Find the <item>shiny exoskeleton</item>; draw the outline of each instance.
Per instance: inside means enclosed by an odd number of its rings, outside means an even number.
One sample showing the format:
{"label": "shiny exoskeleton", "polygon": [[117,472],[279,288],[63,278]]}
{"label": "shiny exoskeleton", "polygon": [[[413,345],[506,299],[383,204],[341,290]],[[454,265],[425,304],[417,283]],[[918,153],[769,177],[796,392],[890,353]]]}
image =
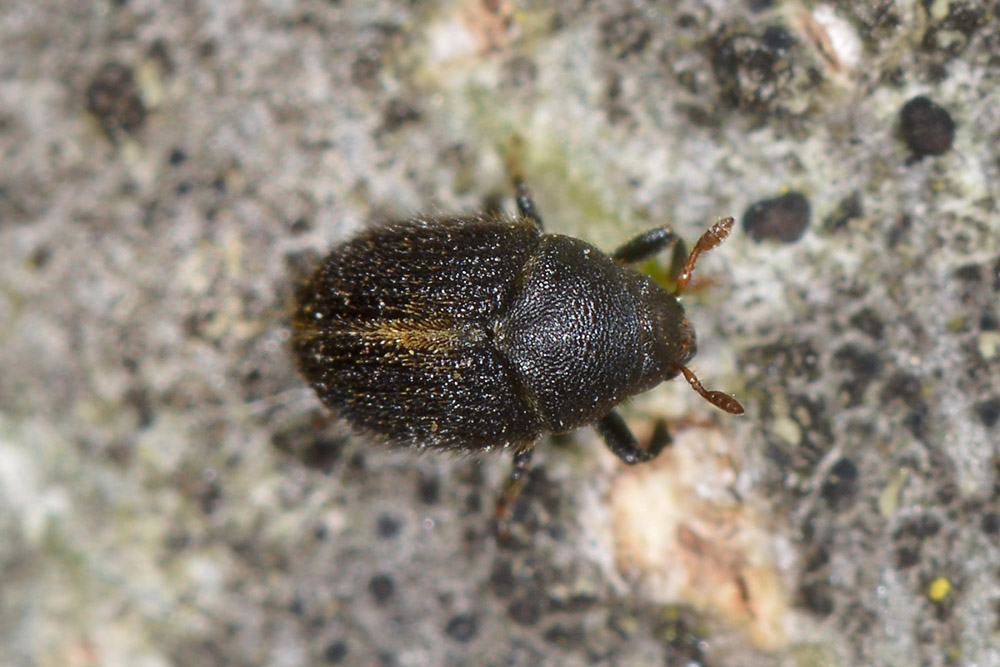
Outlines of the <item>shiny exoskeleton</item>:
{"label": "shiny exoskeleton", "polygon": [[728,235],[733,219],[722,219],[703,235],[688,257],[673,292],[628,266],[660,251],[678,239],[667,227],[655,228],[631,240],[610,256],[576,238],[546,233],[524,184],[517,180],[519,216],[487,215],[405,220],[367,231],[333,250],[300,293],[300,304],[293,322],[293,347],[300,369],[325,404],[357,428],[401,445],[474,453],[507,447],[515,452],[515,467],[496,508],[501,532],[528,469],[534,445],[544,433],[560,433],[593,423],[613,453],[630,465],[654,458],[671,439],[661,419],[647,447],[640,446],[614,407],[625,399],[681,374],[712,404],[737,415],[744,410],[732,396],[705,389],[685,366],[696,353],[695,334],[676,296],[688,282],[698,254],[717,246]]}

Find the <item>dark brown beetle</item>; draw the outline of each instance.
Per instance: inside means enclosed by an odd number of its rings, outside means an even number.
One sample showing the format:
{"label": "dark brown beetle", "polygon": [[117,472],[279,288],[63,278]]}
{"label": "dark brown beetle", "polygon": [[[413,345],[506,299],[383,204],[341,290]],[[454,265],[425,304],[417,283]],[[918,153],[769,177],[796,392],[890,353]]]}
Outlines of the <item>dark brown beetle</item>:
{"label": "dark brown beetle", "polygon": [[686,365],[696,353],[695,333],[676,297],[688,283],[698,255],[721,244],[734,224],[731,217],[719,221],[703,234],[685,262],[673,292],[628,266],[655,254],[679,239],[665,226],[638,235],[609,256],[579,239],[543,232],[541,220],[523,182],[515,178],[519,216],[487,215],[405,220],[365,232],[332,251],[303,290],[294,323],[293,347],[300,369],[325,404],[357,428],[401,445],[469,453],[505,448],[514,450],[514,469],[497,503],[496,516],[501,534],[529,467],[535,444],[544,433],[561,433],[594,423],[610,450],[628,465],[655,458],[670,440],[665,423],[659,419],[648,447],[640,446],[614,406],[680,374],[710,403],[735,415],[744,411],[737,400],[721,392],[706,390]]}

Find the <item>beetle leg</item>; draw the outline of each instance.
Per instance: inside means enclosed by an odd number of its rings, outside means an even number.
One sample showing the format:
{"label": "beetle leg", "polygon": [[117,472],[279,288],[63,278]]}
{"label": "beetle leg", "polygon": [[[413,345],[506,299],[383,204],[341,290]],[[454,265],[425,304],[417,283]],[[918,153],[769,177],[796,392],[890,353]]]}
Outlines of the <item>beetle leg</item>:
{"label": "beetle leg", "polygon": [[[629,264],[635,263],[651,257],[659,252],[671,243],[676,243],[674,254],[682,253],[681,263],[686,257],[686,246],[668,226],[661,226],[643,232],[635,236],[620,247],[612,254],[612,258],[617,261]],[[680,251],[676,250],[679,245]]]}
{"label": "beetle leg", "polygon": [[668,271],[668,279],[670,283],[676,284],[681,276],[687,256],[687,245],[683,239],[678,238],[677,242],[674,244]]}
{"label": "beetle leg", "polygon": [[517,191],[516,201],[518,209],[522,217],[524,217],[534,222],[540,231],[544,229],[542,220],[537,211],[527,186],[519,176],[514,175],[514,184]]}
{"label": "beetle leg", "polygon": [[513,182],[516,192],[516,203],[521,216],[534,222],[540,231],[543,230],[543,223],[532,199],[528,188],[524,181],[521,165],[521,156],[524,142],[520,135],[513,135],[506,156],[506,168]]}
{"label": "beetle leg", "polygon": [[657,420],[647,449],[642,448],[626,424],[617,411],[613,410],[597,422],[595,428],[602,437],[610,450],[626,464],[633,465],[651,460],[660,454],[662,450],[672,442],[665,420],[661,419]]}
{"label": "beetle leg", "polygon": [[655,422],[648,446],[646,450],[651,459],[656,457],[668,446],[672,443],[672,438],[667,427],[666,419],[658,418]]}
{"label": "beetle leg", "polygon": [[510,476],[505,483],[495,507],[495,532],[498,539],[504,539],[508,536],[507,523],[511,517],[514,505],[523,487],[527,475],[530,470],[534,450],[534,446],[514,454],[513,467]]}

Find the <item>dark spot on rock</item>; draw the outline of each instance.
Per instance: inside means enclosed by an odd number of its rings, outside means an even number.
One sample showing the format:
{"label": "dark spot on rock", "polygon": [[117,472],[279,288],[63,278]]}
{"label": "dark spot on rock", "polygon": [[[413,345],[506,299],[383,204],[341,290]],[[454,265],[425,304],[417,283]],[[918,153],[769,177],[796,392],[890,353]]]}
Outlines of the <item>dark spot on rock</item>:
{"label": "dark spot on rock", "polygon": [[417,121],[422,117],[421,112],[402,99],[394,98],[388,102],[383,113],[381,129],[386,132],[392,132],[397,130],[404,125]]}
{"label": "dark spot on rock", "polygon": [[796,458],[800,466],[806,466],[801,470],[809,470],[826,456],[834,440],[830,422],[829,407],[826,400],[822,397],[813,397],[805,393],[801,394],[789,394],[788,402],[790,416],[802,427],[802,441],[794,449]]}
{"label": "dark spot on rock", "polygon": [[935,495],[937,503],[942,506],[950,505],[958,499],[960,495],[959,489],[957,484],[951,481],[946,481],[937,489]]}
{"label": "dark spot on rock", "polygon": [[783,447],[773,443],[767,443],[764,452],[766,459],[773,463],[776,468],[783,473],[785,471],[796,467],[796,461],[787,447]]}
{"label": "dark spot on rock", "polygon": [[919,545],[909,544],[900,545],[896,550],[896,565],[898,569],[907,569],[916,565],[920,562],[920,549]]}
{"label": "dark spot on rock", "polygon": [[209,515],[213,514],[219,507],[223,498],[223,492],[217,476],[213,475],[202,479],[197,488],[197,498],[203,514]]}
{"label": "dark spot on rock", "polygon": [[153,399],[150,395],[150,389],[145,385],[136,385],[127,390],[124,397],[124,403],[129,406],[135,411],[137,418],[137,425],[141,428],[145,428],[152,424],[155,417],[156,411]]}
{"label": "dark spot on rock", "polygon": [[889,249],[894,249],[906,236],[912,228],[912,219],[908,214],[903,214],[896,223],[891,226],[886,236],[886,242]]}
{"label": "dark spot on rock", "polygon": [[624,611],[613,611],[608,615],[606,623],[608,628],[615,633],[622,639],[628,639],[634,636],[636,632],[639,620],[635,614]]}
{"label": "dark spot on rock", "polygon": [[883,403],[887,405],[897,402],[907,406],[914,407],[922,401],[922,384],[919,378],[904,371],[897,371],[887,379],[881,393],[880,398]]}
{"label": "dark spot on rock", "polygon": [[860,191],[855,191],[840,201],[837,206],[823,221],[823,230],[829,233],[832,233],[840,231],[848,227],[850,221],[861,217],[864,213]]}
{"label": "dark spot on rock", "polygon": [[760,34],[754,34],[742,23],[721,27],[706,43],[721,101],[725,106],[762,114],[779,110],[781,100],[789,95],[795,80],[794,59],[789,57],[795,41],[786,38],[781,34],[782,28],[770,27]]}
{"label": "dark spot on rock", "polygon": [[558,513],[565,499],[558,484],[552,481],[547,475],[544,468],[536,467],[530,473],[523,492],[514,504],[511,520],[508,524],[509,533],[508,539],[501,541],[500,547],[505,550],[517,550],[529,548],[534,535],[543,530],[553,537],[558,537],[558,531],[553,530],[560,522],[552,520]]}
{"label": "dark spot on rock", "polygon": [[984,533],[992,536],[1000,533],[1000,516],[995,512],[986,512],[981,519],[981,528]]}
{"label": "dark spot on rock", "polygon": [[660,613],[660,620],[654,624],[652,637],[667,647],[665,665],[698,665],[711,664],[706,659],[705,650],[707,646],[706,635],[709,631],[704,620],[693,611],[684,607],[664,607]]}
{"label": "dark spot on rock", "polygon": [[798,596],[801,605],[812,613],[822,617],[828,616],[834,609],[834,604],[832,592],[832,587],[827,581],[814,581],[803,584],[799,589]]}
{"label": "dark spot on rock", "polygon": [[875,340],[881,340],[884,332],[884,325],[880,317],[874,309],[866,307],[854,314],[849,321],[851,325]]}
{"label": "dark spot on rock", "polygon": [[976,30],[986,24],[988,20],[987,13],[978,3],[968,2],[950,2],[949,7],[949,13],[942,24],[944,28],[961,32],[966,38],[970,37]]}
{"label": "dark spot on rock", "polygon": [[378,75],[382,67],[382,61],[380,51],[374,48],[369,48],[361,51],[357,55],[351,66],[351,79],[354,84],[359,87],[368,90],[375,90],[379,87],[378,82]]}
{"label": "dark spot on rock", "polygon": [[977,403],[974,407],[977,416],[982,423],[989,428],[993,428],[1000,420],[1000,398],[992,398]]}
{"label": "dark spot on rock", "polygon": [[471,492],[466,496],[462,512],[463,516],[470,516],[478,514],[483,510],[483,503],[482,496],[477,492]]}
{"label": "dark spot on rock", "polygon": [[842,458],[833,465],[821,487],[820,494],[832,508],[843,508],[852,500],[857,491],[859,473],[855,463],[848,458]]}
{"label": "dark spot on rock", "polygon": [[861,405],[864,401],[864,394],[869,384],[869,379],[858,377],[853,377],[841,383],[839,390],[839,395],[845,408],[855,407]]}
{"label": "dark spot on rock", "polygon": [[463,531],[462,540],[471,552],[472,549],[478,549],[482,544],[485,537],[492,534],[474,525],[468,525]]}
{"label": "dark spot on rock", "polygon": [[336,464],[340,460],[346,439],[321,436],[307,440],[305,447],[299,452],[299,458],[305,466],[328,474],[332,472]]}
{"label": "dark spot on rock", "polygon": [[996,331],[1000,325],[996,317],[989,313],[985,313],[980,317],[979,328],[983,331]]}
{"label": "dark spot on rock", "polygon": [[786,52],[791,48],[794,42],[791,34],[783,27],[779,25],[771,25],[766,28],[762,36],[761,42],[765,48],[779,54]]}
{"label": "dark spot on rock", "polygon": [[537,624],[542,614],[542,608],[540,603],[536,597],[530,594],[512,602],[508,607],[507,614],[511,620],[519,625],[526,626],[533,626]]}
{"label": "dark spot on rock", "polygon": [[170,52],[170,48],[167,42],[163,39],[156,39],[146,52],[149,59],[157,64],[165,77],[170,77],[176,72],[176,64]]}
{"label": "dark spot on rock", "polygon": [[486,482],[481,460],[473,459],[466,462],[466,465],[457,471],[456,480],[459,484],[474,488],[484,488]]}
{"label": "dark spot on rock", "polygon": [[598,603],[598,598],[595,593],[587,592],[575,592],[565,597],[550,595],[547,598],[548,606],[554,611],[568,611],[579,612],[592,607]]}
{"label": "dark spot on rock", "polygon": [[603,105],[608,118],[609,123],[616,124],[630,120],[632,115],[627,104],[622,103],[623,92],[622,77],[616,72],[609,74],[605,90],[605,99]]}
{"label": "dark spot on rock", "polygon": [[[33,270],[40,270],[44,269],[51,259],[53,255],[52,247],[46,245],[42,245],[38,247],[31,253],[29,261]],[[0,219],[0,224],[2,224],[2,219]]]}
{"label": "dark spot on rock", "polygon": [[930,434],[930,423],[927,405],[925,403],[921,403],[905,415],[902,423],[915,437],[921,440],[926,441]]}
{"label": "dark spot on rock", "polygon": [[306,613],[306,604],[301,595],[296,595],[289,605],[289,610],[293,615],[301,617]]}
{"label": "dark spot on rock", "polygon": [[882,368],[882,361],[876,352],[862,348],[853,344],[847,344],[837,350],[833,355],[832,364],[833,369],[847,371],[849,378],[841,387],[841,391],[847,396],[846,406],[850,407],[862,403],[864,393],[871,381],[878,375]]}
{"label": "dark spot on rock", "polygon": [[585,633],[583,627],[578,624],[571,625],[559,624],[555,624],[544,632],[544,638],[549,642],[564,648],[571,648],[580,646],[584,643]]}
{"label": "dark spot on rock", "polygon": [[947,110],[941,107],[926,97],[918,96],[908,101],[901,109],[899,119],[901,135],[911,152],[918,158],[930,155],[940,155],[951,148],[955,131],[955,124]]}
{"label": "dark spot on rock", "polygon": [[509,598],[516,591],[516,581],[513,572],[513,564],[508,560],[503,560],[496,564],[490,576],[490,586],[494,595],[502,599]]}
{"label": "dark spot on rock", "polygon": [[430,505],[434,505],[438,503],[440,499],[440,482],[436,476],[422,476],[418,483],[418,498],[423,504]]}
{"label": "dark spot on rock", "polygon": [[967,264],[957,269],[954,274],[957,279],[964,282],[980,282],[982,279],[982,270],[980,264]]}
{"label": "dark spot on rock", "polygon": [[745,232],[756,241],[773,240],[789,243],[795,242],[801,238],[809,224],[811,215],[811,207],[805,196],[795,191],[776,198],[759,201],[749,207],[744,214],[742,223]]}
{"label": "dark spot on rock", "polygon": [[183,149],[179,148],[173,148],[169,154],[168,161],[171,166],[178,166],[187,160],[187,155]]}
{"label": "dark spot on rock", "polygon": [[792,378],[813,382],[820,377],[819,355],[813,342],[808,339],[781,338],[781,340],[749,349],[744,356],[743,363],[762,367],[770,377],[787,379]]}
{"label": "dark spot on rock", "polygon": [[600,23],[601,45],[604,50],[612,54],[615,58],[624,59],[631,55],[641,53],[647,46],[651,38],[652,33],[647,24],[647,20],[643,13],[636,11],[631,11],[605,19]]}
{"label": "dark spot on rock", "polygon": [[368,590],[377,605],[381,606],[388,602],[395,594],[395,585],[394,581],[390,576],[383,574],[372,576],[368,583]]}
{"label": "dark spot on rock", "polygon": [[[764,471],[765,475],[762,481],[776,490],[785,488],[789,473],[794,471],[799,477],[808,477],[813,474],[818,464],[825,458],[833,444],[833,438],[829,406],[826,397],[812,397],[807,394],[788,394],[788,414],[800,427],[800,438],[798,442],[791,443],[774,431],[769,422],[765,431],[766,439],[765,456],[770,464]],[[770,412],[771,406],[767,403],[764,408]]]}
{"label": "dark spot on rock", "polygon": [[211,59],[218,53],[218,44],[216,40],[210,38],[200,43],[197,48],[197,56],[202,59]]}
{"label": "dark spot on rock", "polygon": [[100,68],[86,89],[87,109],[98,121],[111,139],[117,140],[121,132],[132,134],[136,133],[144,123],[147,112],[142,100],[131,68],[120,63],[110,62]]}
{"label": "dark spot on rock", "polygon": [[284,255],[284,263],[289,274],[291,284],[299,286],[294,288],[301,299],[301,294],[306,288],[306,280],[315,270],[319,262],[319,258],[315,252],[310,250],[301,250],[299,251],[290,251]]}
{"label": "dark spot on rock", "polygon": [[478,632],[478,622],[476,616],[469,614],[460,614],[451,618],[446,625],[445,632],[447,636],[456,641],[462,643],[468,642],[475,638]]}
{"label": "dark spot on rock", "polygon": [[299,216],[289,224],[289,231],[294,234],[300,234],[312,230],[312,222],[307,216]]}
{"label": "dark spot on rock", "polygon": [[691,13],[685,12],[679,15],[675,21],[675,25],[682,30],[690,30],[696,28],[700,25],[699,18]]}
{"label": "dark spot on rock", "polygon": [[895,531],[893,537],[897,539],[905,537],[911,537],[921,541],[934,536],[939,532],[942,526],[941,520],[934,516],[933,514],[921,514],[906,522]]}
{"label": "dark spot on rock", "polygon": [[338,664],[341,662],[348,656],[349,652],[348,645],[342,640],[337,640],[327,645],[324,651],[324,659],[327,663],[334,664]]}
{"label": "dark spot on rock", "polygon": [[407,39],[407,32],[399,25],[385,21],[381,21],[371,26],[374,28],[366,46],[359,50],[351,66],[351,81],[357,86],[369,91],[375,91],[381,88],[380,73],[386,62],[391,62],[394,53],[404,47]]}
{"label": "dark spot on rock", "polygon": [[820,570],[828,565],[830,561],[830,547],[826,544],[814,544],[809,546],[804,555],[806,556],[803,571],[807,573],[815,572]]}
{"label": "dark spot on rock", "polygon": [[380,539],[391,539],[395,537],[400,533],[402,526],[402,522],[398,519],[388,515],[384,514],[377,519],[376,533]]}

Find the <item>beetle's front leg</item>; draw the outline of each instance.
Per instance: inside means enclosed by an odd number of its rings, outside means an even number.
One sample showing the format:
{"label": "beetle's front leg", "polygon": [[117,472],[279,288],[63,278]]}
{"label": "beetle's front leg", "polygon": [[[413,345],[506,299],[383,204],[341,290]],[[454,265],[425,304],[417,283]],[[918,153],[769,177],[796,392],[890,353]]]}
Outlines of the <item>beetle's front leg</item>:
{"label": "beetle's front leg", "polygon": [[674,255],[680,255],[682,264],[687,255],[686,245],[667,225],[650,229],[632,238],[620,247],[612,254],[612,258],[622,263],[631,264],[647,259],[658,253],[671,243],[675,243]]}
{"label": "beetle's front leg", "polygon": [[661,453],[663,449],[672,442],[665,420],[661,418],[656,421],[648,447],[642,448],[629,428],[617,411],[613,410],[597,422],[595,428],[602,437],[610,450],[625,463],[631,465],[645,462],[653,459]]}

